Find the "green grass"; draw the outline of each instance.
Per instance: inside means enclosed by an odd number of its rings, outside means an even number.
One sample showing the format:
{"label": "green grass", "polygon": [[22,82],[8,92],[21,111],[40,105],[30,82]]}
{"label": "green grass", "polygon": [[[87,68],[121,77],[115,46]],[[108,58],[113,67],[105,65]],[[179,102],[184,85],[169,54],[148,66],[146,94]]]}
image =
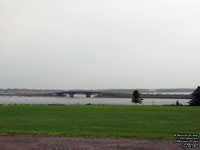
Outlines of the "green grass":
{"label": "green grass", "polygon": [[58,136],[74,136],[81,137],[79,136],[113,138],[127,138],[150,139],[172,139],[174,133],[187,133],[200,134],[200,107],[194,107],[184,106],[180,107],[170,106],[99,106],[90,105],[92,106],[55,106],[33,105],[13,105],[3,106],[0,106],[0,135],[35,135]]}

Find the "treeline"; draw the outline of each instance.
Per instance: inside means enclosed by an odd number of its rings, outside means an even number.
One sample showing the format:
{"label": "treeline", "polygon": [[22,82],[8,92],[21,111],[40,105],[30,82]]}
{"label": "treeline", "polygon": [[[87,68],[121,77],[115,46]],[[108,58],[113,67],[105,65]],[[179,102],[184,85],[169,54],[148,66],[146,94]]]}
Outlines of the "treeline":
{"label": "treeline", "polygon": [[[191,95],[189,93],[188,95],[184,94],[141,94],[142,98],[163,98],[178,99],[191,99]],[[96,97],[101,98],[132,98],[132,94],[122,93],[117,93],[107,92],[103,92],[102,95],[99,95]]]}
{"label": "treeline", "polygon": [[[159,93],[185,93],[183,92],[187,93],[191,93],[196,89],[192,88],[177,88],[175,89],[139,89],[137,90],[141,93],[153,93],[151,94],[156,93],[154,94]],[[132,92],[136,89],[102,89],[98,91],[106,92],[111,93],[109,92],[114,93],[123,93],[132,94]]]}
{"label": "treeline", "polygon": [[[19,88],[8,88],[6,89],[0,88],[0,92],[14,93],[25,92],[23,93],[42,92],[44,93],[49,92],[56,92],[65,91],[68,89],[29,89],[21,88],[23,89]],[[195,89],[191,88],[177,88],[175,89],[138,89],[139,92],[144,93],[174,93],[172,92],[176,93],[180,93],[184,92],[188,93],[192,93]],[[107,92],[116,93],[126,93],[130,94],[136,89],[96,89],[95,91]],[[75,88],[74,90],[76,90]],[[87,90],[86,88],[85,90]]]}
{"label": "treeline", "polygon": [[55,92],[59,92],[64,90],[58,90],[54,89],[56,90],[52,89],[27,89],[13,88],[9,88],[5,89],[0,89],[0,93],[44,93]]}

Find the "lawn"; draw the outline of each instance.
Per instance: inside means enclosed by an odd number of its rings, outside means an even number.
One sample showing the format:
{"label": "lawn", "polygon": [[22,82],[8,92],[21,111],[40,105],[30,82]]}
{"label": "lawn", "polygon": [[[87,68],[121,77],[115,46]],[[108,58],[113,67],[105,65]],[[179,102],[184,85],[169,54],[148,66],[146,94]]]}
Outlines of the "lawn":
{"label": "lawn", "polygon": [[29,135],[62,136],[88,137],[121,138],[153,139],[172,139],[174,133],[200,134],[200,107],[179,106],[181,107],[173,106],[124,106],[94,105],[88,106],[84,105],[64,106],[55,106],[33,105],[7,105],[9,106],[0,105],[0,135]]}

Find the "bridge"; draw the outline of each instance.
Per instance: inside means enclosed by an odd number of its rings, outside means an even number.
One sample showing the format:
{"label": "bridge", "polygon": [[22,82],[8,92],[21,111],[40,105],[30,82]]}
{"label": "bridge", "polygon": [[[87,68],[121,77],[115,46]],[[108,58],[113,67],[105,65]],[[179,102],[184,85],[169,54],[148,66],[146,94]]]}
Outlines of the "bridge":
{"label": "bridge", "polygon": [[71,90],[70,91],[66,91],[60,92],[55,93],[57,97],[58,96],[63,97],[67,95],[71,96],[69,97],[74,97],[75,94],[81,94],[86,95],[86,97],[90,98],[92,94],[93,95],[101,95],[102,93],[97,91],[93,91],[79,90],[73,90],[75,91]]}

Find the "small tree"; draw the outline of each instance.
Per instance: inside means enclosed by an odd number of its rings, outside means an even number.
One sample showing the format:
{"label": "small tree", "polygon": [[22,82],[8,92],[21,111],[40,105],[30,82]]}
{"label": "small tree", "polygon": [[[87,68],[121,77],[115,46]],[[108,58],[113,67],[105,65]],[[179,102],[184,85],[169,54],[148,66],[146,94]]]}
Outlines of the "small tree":
{"label": "small tree", "polygon": [[198,86],[196,90],[192,93],[192,100],[189,101],[189,105],[192,106],[200,106],[200,86]]}
{"label": "small tree", "polygon": [[177,100],[175,105],[178,106],[182,106],[182,104]]}
{"label": "small tree", "polygon": [[133,104],[134,102],[136,106],[137,103],[141,104],[143,99],[141,96],[140,92],[137,90],[136,89],[133,93],[132,100]]}

